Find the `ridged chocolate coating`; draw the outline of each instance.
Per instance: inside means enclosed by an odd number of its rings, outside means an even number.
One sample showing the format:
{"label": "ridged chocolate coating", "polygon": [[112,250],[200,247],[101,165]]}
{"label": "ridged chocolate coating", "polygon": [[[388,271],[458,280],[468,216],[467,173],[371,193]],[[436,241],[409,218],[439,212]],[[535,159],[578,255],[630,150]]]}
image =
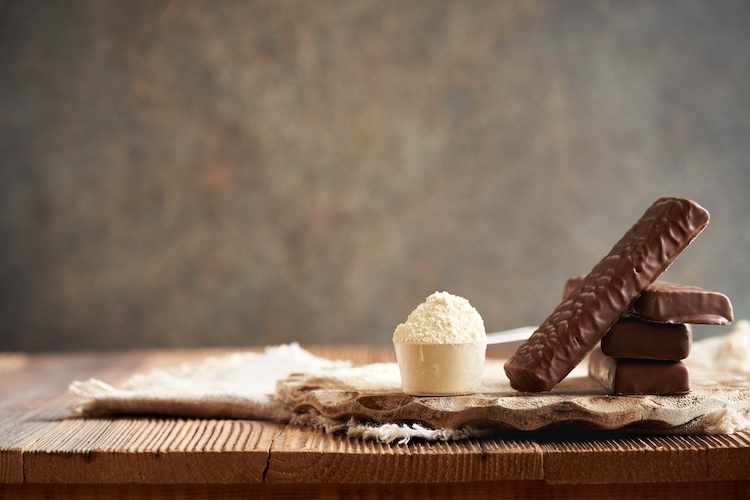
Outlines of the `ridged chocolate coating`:
{"label": "ridged chocolate coating", "polygon": [[662,198],[656,201],[584,279],[567,300],[563,301],[529,338],[523,342],[505,364],[505,370],[513,388],[522,391],[549,391],[568,374],[594,347],[617,320],[647,286],[654,282],[705,227],[709,220],[709,213],[693,201],[680,198]]}
{"label": "ridged chocolate coating", "polygon": [[[625,313],[643,320],[661,323],[682,324],[729,325],[734,319],[732,303],[728,297],[721,293],[704,289],[699,287],[660,281],[654,281],[639,297]],[[567,280],[564,288],[563,299],[569,296],[572,292],[583,280],[586,276],[576,276]]]}
{"label": "ridged chocolate coating", "polygon": [[631,395],[656,394],[664,395],[671,394],[683,394],[690,391],[691,387],[688,367],[680,361],[666,361],[619,359],[607,356],[598,347],[593,350],[589,359],[589,376],[600,383],[610,392],[614,394]]}

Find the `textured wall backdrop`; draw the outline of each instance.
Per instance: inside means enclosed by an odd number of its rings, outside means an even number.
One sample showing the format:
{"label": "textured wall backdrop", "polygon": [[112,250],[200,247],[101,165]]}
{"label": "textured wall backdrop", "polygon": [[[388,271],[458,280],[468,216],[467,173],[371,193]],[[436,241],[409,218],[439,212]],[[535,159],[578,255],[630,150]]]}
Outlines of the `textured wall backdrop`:
{"label": "textured wall backdrop", "polygon": [[566,277],[587,272],[657,197],[673,194],[693,198],[712,212],[712,223],[664,277],[723,291],[733,299],[738,318],[750,316],[750,3],[743,1],[388,1],[48,1],[0,0],[0,349],[31,350],[265,344],[298,340],[304,343],[387,343],[396,325],[431,292],[442,289],[468,298],[483,316],[488,331],[539,323],[556,307]]}

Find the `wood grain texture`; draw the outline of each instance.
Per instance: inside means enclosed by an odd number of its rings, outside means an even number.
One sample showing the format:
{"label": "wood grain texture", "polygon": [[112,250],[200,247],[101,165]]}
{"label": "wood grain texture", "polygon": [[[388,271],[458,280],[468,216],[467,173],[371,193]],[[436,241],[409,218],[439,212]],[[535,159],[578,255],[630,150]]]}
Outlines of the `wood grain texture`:
{"label": "wood grain texture", "polygon": [[[750,481],[750,434],[681,437],[651,436],[512,435],[451,443],[412,442],[406,445],[385,445],[291,426],[257,421],[148,418],[80,419],[67,417],[67,386],[72,380],[96,377],[115,385],[133,374],[153,368],[223,354],[226,350],[211,350],[139,351],[124,353],[31,354],[26,361],[0,375],[0,498],[112,498],[133,498],[148,495],[158,498],[267,498],[271,497],[358,498],[562,498],[620,498],[678,492],[685,498],[699,498],[710,492],[716,498],[740,498],[739,492],[746,492]],[[350,346],[310,347],[315,354],[362,363],[393,360],[392,349]]]}
{"label": "wood grain texture", "polygon": [[23,454],[39,437],[53,428],[69,414],[65,406],[73,401],[67,393],[68,384],[77,377],[99,377],[117,381],[124,379],[138,364],[142,354],[138,353],[89,353],[28,355],[12,353],[0,355],[0,363],[4,367],[0,372],[0,483],[19,483],[24,481]]}
{"label": "wood grain texture", "polygon": [[432,443],[414,442],[398,445],[387,445],[376,442],[311,432],[302,428],[289,427],[273,444],[266,481],[270,483],[304,482],[309,483],[412,483],[442,481],[467,482],[494,479],[512,480],[519,479],[542,479],[543,475],[540,448],[533,442],[521,440],[496,441],[490,440],[468,440],[450,443]]}
{"label": "wood grain texture", "polygon": [[262,484],[240,485],[211,484],[207,485],[153,485],[131,484],[105,485],[42,485],[38,484],[12,485],[0,489],[0,499],[29,500],[43,499],[82,500],[131,500],[147,498],[162,500],[173,500],[189,498],[195,500],[218,499],[222,500],[305,499],[337,500],[341,499],[378,500],[440,500],[444,499],[467,500],[495,499],[504,500],[629,500],[637,498],[678,498],[682,500],[717,499],[746,499],[750,486],[750,481],[665,483],[586,485],[551,485],[541,481],[493,481],[489,482],[455,483],[361,484]]}
{"label": "wood grain texture", "polygon": [[552,483],[596,483],[629,482],[714,481],[740,477],[750,480],[750,453],[738,451],[750,445],[747,432],[723,436],[647,436],[592,440],[555,441],[541,444],[545,467],[545,481]]}
{"label": "wood grain texture", "polygon": [[244,421],[144,419],[74,419],[62,421],[25,450],[25,478],[27,482],[44,483],[123,483],[127,482],[183,484],[198,483],[253,483],[262,481],[272,440],[283,430],[283,425]]}

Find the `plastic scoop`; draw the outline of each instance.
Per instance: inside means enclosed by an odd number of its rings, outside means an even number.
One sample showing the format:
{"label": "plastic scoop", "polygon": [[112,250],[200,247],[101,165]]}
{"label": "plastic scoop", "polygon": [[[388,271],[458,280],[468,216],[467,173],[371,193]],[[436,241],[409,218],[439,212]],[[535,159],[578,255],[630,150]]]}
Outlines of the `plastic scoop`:
{"label": "plastic scoop", "polygon": [[516,329],[488,334],[486,342],[448,344],[394,343],[402,384],[402,390],[407,394],[418,396],[447,396],[477,393],[480,389],[486,353],[486,345],[512,342],[527,339],[537,327],[523,327]]}
{"label": "plastic scoop", "polygon": [[534,326],[526,326],[509,330],[501,331],[502,332],[489,333],[486,335],[487,339],[486,343],[489,345],[494,344],[510,343],[513,342],[522,341],[528,339],[538,327]]}

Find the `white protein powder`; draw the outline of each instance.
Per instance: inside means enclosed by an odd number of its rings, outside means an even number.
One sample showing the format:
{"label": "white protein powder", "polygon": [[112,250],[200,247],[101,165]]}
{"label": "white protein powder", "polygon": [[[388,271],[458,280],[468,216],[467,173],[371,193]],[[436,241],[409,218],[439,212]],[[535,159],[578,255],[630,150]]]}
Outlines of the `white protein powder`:
{"label": "white protein powder", "polygon": [[486,342],[486,333],[482,317],[470,303],[465,299],[446,292],[437,292],[431,295],[410,314],[405,323],[398,325],[393,334],[393,343],[418,344],[456,344]]}

